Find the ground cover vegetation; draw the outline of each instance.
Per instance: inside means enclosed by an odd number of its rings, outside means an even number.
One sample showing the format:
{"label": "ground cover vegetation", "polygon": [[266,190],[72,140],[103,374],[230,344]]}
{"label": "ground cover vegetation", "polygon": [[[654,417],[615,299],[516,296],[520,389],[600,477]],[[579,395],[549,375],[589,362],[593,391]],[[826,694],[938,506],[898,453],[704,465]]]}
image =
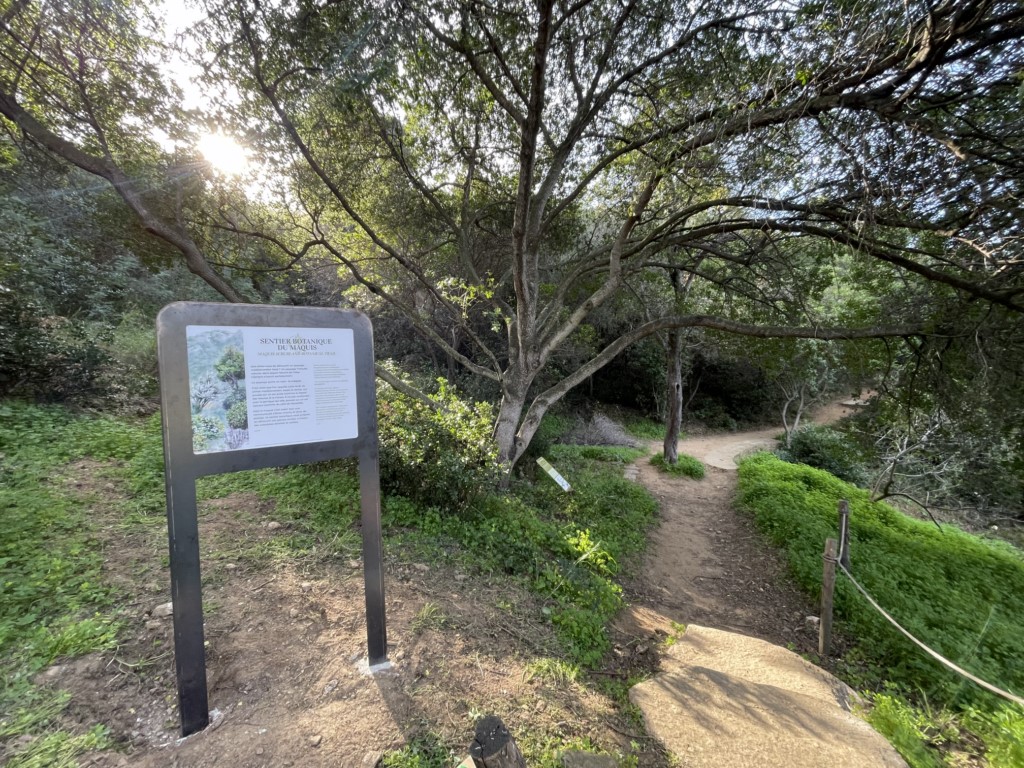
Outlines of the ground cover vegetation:
{"label": "ground cover vegetation", "polygon": [[[474,574],[494,574],[536,592],[561,644],[561,658],[540,659],[537,674],[550,674],[552,665],[573,679],[600,662],[610,648],[605,626],[622,605],[620,566],[641,552],[656,512],[656,502],[641,487],[622,478],[622,465],[644,454],[637,449],[560,445],[550,455],[574,482],[571,496],[544,477],[518,483],[510,493],[496,494],[485,481],[494,464],[473,466],[474,450],[483,444],[473,422],[456,419],[391,391],[381,410],[382,455],[401,461],[406,470],[395,483],[385,482],[383,512],[389,556],[457,564]],[[126,489],[119,513],[123,526],[163,526],[162,453],[159,418],[112,418],[73,414],[60,406],[38,406],[9,400],[0,405],[0,448],[5,526],[0,534],[0,580],[4,597],[0,619],[0,655],[5,682],[1,702],[0,741],[12,766],[75,765],[75,755],[111,745],[104,726],[74,734],[52,727],[68,696],[37,684],[36,676],[56,659],[108,649],[118,642],[119,623],[131,617],[131,607],[120,605],[100,571],[104,555],[90,522],[88,498],[59,480],[69,462],[86,459],[97,464],[94,472]],[[280,559],[358,556],[358,478],[346,461],[326,464],[214,476],[199,482],[201,500],[248,492],[274,501],[275,517],[291,527],[291,534],[229,556],[267,568]],[[415,461],[407,451],[414,432],[425,443],[443,443],[447,450],[465,456],[460,465]],[[451,412],[460,407],[474,412],[450,391],[439,392]],[[423,629],[443,620],[436,609],[416,618]],[[562,745],[550,744],[533,755],[550,761]],[[391,761],[402,766],[401,755],[420,749],[413,744]],[[467,481],[478,491],[466,494]]]}
{"label": "ground cover vegetation", "polygon": [[704,477],[705,473],[704,465],[696,458],[684,454],[677,457],[677,462],[673,464],[666,461],[663,455],[658,454],[652,457],[650,462],[661,470],[673,474],[689,477],[695,479],[700,479]]}
{"label": "ground cover vegetation", "polygon": [[[867,591],[911,633],[949,659],[987,681],[1019,695],[1024,688],[1024,677],[1019,664],[1024,627],[1021,623],[1024,589],[1024,559],[1019,551],[1001,541],[982,538],[947,525],[940,529],[929,521],[914,519],[885,504],[871,501],[870,494],[819,469],[784,462],[769,454],[760,454],[743,462],[740,468],[740,503],[752,512],[759,527],[788,554],[790,566],[799,583],[812,594],[820,593],[822,574],[821,555],[826,537],[837,537],[839,499],[848,499],[851,512],[851,572]],[[839,672],[856,687],[877,692],[871,719],[915,766],[956,765],[956,751],[983,752],[989,766],[1015,766],[1024,758],[1024,715],[1018,706],[997,697],[940,666],[902,636],[840,574],[835,594],[836,616],[853,644],[839,663]],[[982,746],[972,748],[960,729],[976,734]]]}

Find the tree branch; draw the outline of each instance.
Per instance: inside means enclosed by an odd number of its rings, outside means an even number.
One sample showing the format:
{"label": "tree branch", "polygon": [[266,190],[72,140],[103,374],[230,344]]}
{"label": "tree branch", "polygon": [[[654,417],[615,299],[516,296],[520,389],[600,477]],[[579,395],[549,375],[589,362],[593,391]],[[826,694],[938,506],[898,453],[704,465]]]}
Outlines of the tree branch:
{"label": "tree branch", "polygon": [[213,269],[202,251],[189,234],[182,228],[164,221],[151,210],[131,178],[109,158],[98,158],[83,151],[70,142],[58,136],[44,126],[18,103],[14,96],[5,92],[0,92],[0,112],[28,136],[50,152],[85,171],[108,181],[137,217],[147,231],[172,245],[182,253],[189,270],[201,278],[228,300],[234,302],[244,302],[244,298],[233,286]]}

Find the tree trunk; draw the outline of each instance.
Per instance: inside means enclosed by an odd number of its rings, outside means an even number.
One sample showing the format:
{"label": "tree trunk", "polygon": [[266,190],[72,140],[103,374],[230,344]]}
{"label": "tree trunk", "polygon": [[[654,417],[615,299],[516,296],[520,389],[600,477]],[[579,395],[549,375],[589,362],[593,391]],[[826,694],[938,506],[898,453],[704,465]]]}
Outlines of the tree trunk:
{"label": "tree trunk", "polygon": [[505,387],[493,433],[493,437],[498,449],[498,460],[510,470],[521,453],[517,446],[517,434],[526,399],[525,393],[526,389]]}
{"label": "tree trunk", "polygon": [[681,426],[683,403],[682,378],[682,333],[677,329],[669,330],[668,352],[667,403],[667,418],[666,433],[664,441],[664,459],[667,464],[676,464],[678,460],[678,442]]}
{"label": "tree trunk", "polygon": [[[786,389],[784,386],[783,391],[787,398],[782,409],[782,419],[784,428],[786,448],[790,448],[792,437],[799,427],[800,420],[806,405],[806,400],[805,395],[806,389],[806,385],[801,383],[795,391]],[[796,412],[792,424],[789,421],[789,409],[795,402]]]}

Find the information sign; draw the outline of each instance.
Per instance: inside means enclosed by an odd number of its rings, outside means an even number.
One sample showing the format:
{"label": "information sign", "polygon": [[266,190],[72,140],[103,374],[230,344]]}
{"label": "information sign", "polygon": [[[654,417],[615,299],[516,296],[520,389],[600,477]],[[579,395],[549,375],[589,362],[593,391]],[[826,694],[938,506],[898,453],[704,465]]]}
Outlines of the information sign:
{"label": "information sign", "polygon": [[194,452],[201,453],[357,438],[358,434],[353,331],[349,329],[262,327],[257,328],[189,325],[186,330]]}
{"label": "information sign", "polygon": [[166,306],[156,318],[163,426],[176,665],[182,733],[187,736],[207,726],[209,718],[206,679],[195,481],[199,476],[347,457],[358,457],[369,665],[386,662],[386,636],[379,493],[379,451],[377,433],[372,328],[367,317],[353,310],[182,302]]}

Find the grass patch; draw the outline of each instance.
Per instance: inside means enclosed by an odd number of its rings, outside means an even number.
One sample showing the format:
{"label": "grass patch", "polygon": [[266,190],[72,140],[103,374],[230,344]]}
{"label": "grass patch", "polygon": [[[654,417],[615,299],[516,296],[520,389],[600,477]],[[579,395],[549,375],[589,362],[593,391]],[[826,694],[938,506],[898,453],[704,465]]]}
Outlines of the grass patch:
{"label": "grass patch", "polygon": [[[623,422],[624,429],[631,435],[639,439],[650,440],[664,440],[666,433],[666,427],[664,423],[645,417],[635,415],[626,417]],[[685,436],[681,432],[680,439]]]}
{"label": "grass patch", "polygon": [[[106,463],[101,473],[119,482],[126,496],[118,501],[121,525],[165,525],[165,505],[161,430],[158,416],[139,421],[73,416],[64,409],[6,401],[0,404],[0,627],[0,671],[6,683],[0,690],[0,738],[7,740],[24,735],[34,738],[8,764],[23,766],[74,765],[74,755],[96,747],[105,736],[95,729],[79,735],[53,729],[51,724],[67,704],[67,695],[32,685],[32,677],[59,657],[72,657],[115,647],[119,627],[116,606],[102,576],[102,549],[97,540],[88,494],[63,482],[66,464],[87,457]],[[210,477],[199,482],[199,499],[217,498],[244,491],[277,500],[275,514],[295,529],[291,535],[275,537],[233,554],[260,564],[306,556],[354,557],[359,551],[359,536],[351,527],[359,509],[358,481],[345,461]]]}
{"label": "grass patch", "polygon": [[679,454],[677,462],[674,464],[667,463],[663,454],[657,454],[651,458],[650,463],[655,466],[660,470],[669,474],[688,477],[694,479],[702,479],[705,475],[705,468],[702,462],[694,457],[684,454]]}
{"label": "grass patch", "polygon": [[[740,503],[754,514],[758,526],[778,545],[785,548],[792,571],[803,588],[813,594],[820,594],[821,554],[825,538],[838,536],[837,501],[848,498],[851,511],[851,558],[853,575],[875,599],[914,635],[946,657],[993,684],[1020,695],[1024,690],[1024,603],[1024,556],[1009,545],[978,538],[946,525],[940,532],[930,523],[913,519],[884,504],[871,502],[867,493],[819,469],[786,463],[769,454],[758,454],[740,464]],[[979,732],[998,761],[1002,752],[1016,758],[1024,748],[1024,714],[932,661],[894,629],[840,575],[836,590],[836,617],[858,645],[848,657],[862,662],[851,667],[853,684],[885,691],[911,701],[925,701],[958,714],[975,713],[969,727]],[[879,718],[898,743],[915,741],[916,719],[884,698]]]}
{"label": "grass patch", "polygon": [[440,768],[455,765],[459,758],[453,749],[445,745],[443,739],[435,733],[427,733],[416,737],[401,749],[390,752],[384,755],[380,764],[386,768]]}
{"label": "grass patch", "polygon": [[562,687],[568,686],[578,681],[580,676],[579,666],[558,659],[547,657],[541,657],[526,665],[525,676],[526,680],[537,678],[553,683]]}
{"label": "grass patch", "polygon": [[465,568],[500,574],[517,580],[545,599],[544,616],[552,623],[571,664],[586,666],[597,664],[610,646],[604,626],[622,605],[622,591],[617,579],[622,559],[641,551],[646,543],[646,531],[655,519],[657,504],[644,488],[623,478],[617,467],[610,469],[608,455],[625,456],[602,449],[600,458],[583,446],[557,446],[558,469],[574,487],[569,494],[543,476],[534,484],[520,483],[511,494],[482,496],[460,515],[447,515],[436,509],[424,509],[398,497],[385,500],[384,519],[390,541],[402,540],[418,557],[461,562]]}
{"label": "grass patch", "polygon": [[[391,539],[417,555],[441,562],[459,560],[468,568],[514,576],[548,600],[548,615],[574,664],[595,665],[609,646],[604,625],[622,605],[621,590],[616,579],[622,559],[643,550],[647,530],[654,520],[657,504],[644,488],[623,478],[619,466],[646,455],[644,450],[618,446],[585,446],[553,445],[550,454],[574,489],[569,495],[543,477],[534,485],[520,484],[511,495],[484,495],[456,516],[394,496],[383,500],[384,521]],[[249,550],[231,554],[254,563],[309,557],[355,557],[361,544],[353,525],[359,515],[359,490],[354,461],[347,460],[213,476],[201,479],[197,489],[200,500],[220,498],[236,493],[252,493],[275,501],[274,518],[289,525],[292,533],[252,545]],[[83,438],[82,449],[100,458],[118,459],[122,465],[116,471],[129,492],[127,515],[164,524],[163,458],[159,418],[154,417],[136,424],[104,420],[101,426],[68,421]],[[555,418],[550,426],[553,432],[565,426]]]}
{"label": "grass patch", "polygon": [[[86,456],[105,463],[99,471],[120,488],[116,526],[164,526],[163,454],[159,418],[134,421],[72,416],[62,409],[0,403],[0,506],[5,524],[0,530],[0,669],[6,682],[0,693],[0,738],[7,740],[26,734],[33,737],[10,765],[73,765],[74,755],[106,745],[103,729],[67,734],[52,725],[67,703],[67,695],[33,687],[32,676],[60,655],[75,655],[113,647],[119,629],[112,596],[103,582],[88,497],[59,481],[62,468],[69,462]],[[553,455],[574,489],[568,495],[544,476],[534,484],[519,482],[510,493],[483,494],[458,515],[390,496],[382,500],[389,551],[408,547],[438,562],[458,562],[467,570],[501,575],[531,589],[543,599],[543,614],[560,641],[565,657],[536,665],[531,674],[576,680],[581,668],[598,664],[610,645],[604,626],[623,604],[618,578],[623,560],[641,551],[658,506],[644,488],[622,477],[621,465],[645,455],[643,450],[618,447],[558,446]],[[287,525],[289,532],[223,554],[266,567],[267,562],[357,555],[360,540],[353,526],[359,515],[358,481],[351,462],[328,463],[227,474],[202,479],[197,487],[200,501],[244,493],[275,500],[273,518]],[[386,764],[404,767],[448,764],[453,751],[428,737],[388,756]],[[544,765],[556,765],[555,741],[523,745]],[[423,629],[445,625],[437,606],[427,605],[415,623]]]}
{"label": "grass patch", "polygon": [[75,735],[49,729],[68,701],[64,693],[33,687],[30,678],[59,657],[80,655],[113,647],[118,627],[111,607],[112,597],[101,576],[102,552],[97,545],[88,509],[72,497],[62,476],[63,464],[82,455],[81,443],[90,438],[101,452],[112,422],[97,421],[97,429],[87,429],[61,409],[37,407],[14,402],[0,403],[0,583],[0,672],[5,682],[0,692],[0,738],[31,737],[27,745],[7,763],[13,766],[71,765],[74,756],[105,737],[98,731]]}
{"label": "grass patch", "polygon": [[898,697],[880,693],[872,698],[872,707],[867,718],[874,728],[887,738],[912,768],[942,768],[943,762],[939,754],[930,747],[937,734],[928,717]]}
{"label": "grass patch", "polygon": [[430,629],[436,630],[440,630],[447,626],[449,622],[448,618],[436,603],[428,601],[424,604],[413,618],[411,624],[411,628],[414,634],[418,635]]}
{"label": "grass patch", "polygon": [[85,733],[78,735],[72,735],[62,731],[47,733],[35,739],[24,749],[14,754],[6,763],[7,768],[76,768],[79,764],[76,758],[88,752],[110,748],[113,744],[105,727],[96,725]]}
{"label": "grass patch", "polygon": [[560,461],[577,462],[582,459],[600,462],[627,464],[647,455],[647,450],[625,446],[586,446],[562,444],[551,445],[548,455],[551,461]]}

